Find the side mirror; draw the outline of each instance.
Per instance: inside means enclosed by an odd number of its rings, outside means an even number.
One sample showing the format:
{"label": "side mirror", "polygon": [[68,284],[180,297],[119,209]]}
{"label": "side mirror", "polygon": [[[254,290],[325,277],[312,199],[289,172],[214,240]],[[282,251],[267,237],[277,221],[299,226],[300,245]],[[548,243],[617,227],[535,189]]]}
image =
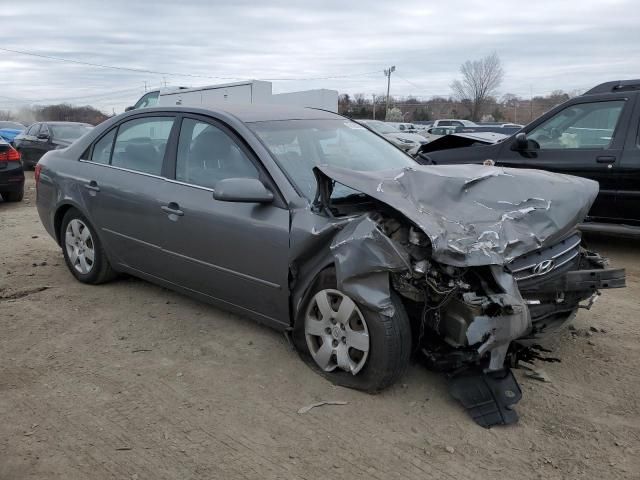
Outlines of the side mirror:
{"label": "side mirror", "polygon": [[135,109],[135,106],[128,106],[125,108],[125,112],[128,112]]}
{"label": "side mirror", "polygon": [[39,133],[36,138],[40,140],[49,140],[49,135],[45,133]]}
{"label": "side mirror", "polygon": [[522,151],[523,150],[527,150],[529,145],[529,141],[528,141],[526,133],[522,132],[515,134],[515,138],[514,149]]}
{"label": "side mirror", "polygon": [[213,194],[213,198],[220,201],[250,203],[271,203],[274,198],[273,193],[267,189],[263,183],[259,180],[254,178],[229,178],[218,181],[215,185]]}

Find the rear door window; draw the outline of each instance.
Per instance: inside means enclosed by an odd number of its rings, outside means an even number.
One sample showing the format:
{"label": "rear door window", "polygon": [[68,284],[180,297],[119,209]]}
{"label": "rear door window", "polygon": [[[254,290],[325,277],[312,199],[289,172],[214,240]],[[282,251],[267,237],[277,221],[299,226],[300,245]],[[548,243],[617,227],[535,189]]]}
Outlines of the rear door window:
{"label": "rear door window", "polygon": [[171,129],[174,121],[174,117],[161,117],[153,116],[127,121],[119,126],[111,158],[111,165],[132,170],[155,175],[161,175],[164,156]]}

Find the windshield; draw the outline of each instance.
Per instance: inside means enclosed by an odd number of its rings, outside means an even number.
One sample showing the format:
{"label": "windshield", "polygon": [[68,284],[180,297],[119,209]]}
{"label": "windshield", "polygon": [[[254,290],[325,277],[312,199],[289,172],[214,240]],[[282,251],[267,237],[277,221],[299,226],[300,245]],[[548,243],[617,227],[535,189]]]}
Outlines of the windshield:
{"label": "windshield", "polygon": [[77,124],[48,124],[49,128],[54,139],[59,140],[73,141],[82,136],[86,133],[93,128],[89,125]]}
{"label": "windshield", "polygon": [[[315,196],[317,185],[312,169],[318,165],[326,165],[362,171],[379,171],[416,165],[412,159],[394,146],[357,123],[344,119],[330,120],[298,120],[255,122],[248,125],[264,143],[281,167],[301,193],[310,200]],[[334,198],[344,197],[358,192],[337,184],[333,194]]]}
{"label": "windshield", "polygon": [[376,132],[380,134],[398,133],[398,129],[391,125],[385,123],[381,121],[371,120],[373,121],[364,121],[363,123]]}
{"label": "windshield", "polygon": [[153,91],[146,94],[138,100],[133,109],[146,108],[155,106],[158,102],[159,95],[159,91]]}

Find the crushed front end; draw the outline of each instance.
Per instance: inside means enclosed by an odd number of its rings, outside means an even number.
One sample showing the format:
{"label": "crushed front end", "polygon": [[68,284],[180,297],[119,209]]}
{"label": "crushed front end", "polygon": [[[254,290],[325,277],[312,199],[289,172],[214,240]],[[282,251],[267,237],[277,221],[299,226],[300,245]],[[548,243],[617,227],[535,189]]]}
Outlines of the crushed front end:
{"label": "crushed front end", "polygon": [[[512,407],[522,395],[511,369],[521,360],[544,359],[539,341],[572,320],[580,307],[590,308],[601,289],[625,287],[624,269],[608,269],[604,259],[585,248],[577,228],[598,193],[597,183],[584,179],[545,172],[466,165],[408,168],[400,171],[356,172],[342,169],[319,167],[316,172],[319,188],[315,205],[332,217],[346,222],[331,244],[340,289],[367,307],[392,316],[391,291],[399,294],[412,321],[414,350],[424,358],[428,367],[448,373],[452,395],[461,401],[478,423],[486,427],[518,421]],[[366,195],[357,205],[331,203],[332,182],[338,182]]]}
{"label": "crushed front end", "polygon": [[380,222],[381,229],[409,252],[411,267],[408,271],[391,273],[391,280],[394,290],[402,295],[414,321],[416,345],[430,368],[445,372],[451,377],[450,389],[454,397],[461,401],[476,421],[483,426],[513,423],[518,417],[512,407],[522,396],[510,367],[518,366],[520,359],[530,362],[541,358],[539,342],[547,336],[555,334],[572,320],[579,308],[590,308],[602,289],[625,287],[625,269],[607,269],[604,258],[583,248],[579,232],[574,233],[550,247],[540,249],[517,258],[505,266],[453,267],[430,261],[429,240],[413,227],[403,227],[395,220],[386,219]]}

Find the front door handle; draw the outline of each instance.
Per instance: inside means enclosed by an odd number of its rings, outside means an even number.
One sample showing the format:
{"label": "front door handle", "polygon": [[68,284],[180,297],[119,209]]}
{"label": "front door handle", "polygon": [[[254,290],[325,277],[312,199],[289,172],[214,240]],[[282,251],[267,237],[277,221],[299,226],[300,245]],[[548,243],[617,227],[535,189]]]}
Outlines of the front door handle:
{"label": "front door handle", "polygon": [[598,163],[611,164],[616,162],[616,156],[604,155],[596,157],[596,162]]}
{"label": "front door handle", "polygon": [[167,213],[179,216],[183,216],[185,214],[184,213],[180,208],[178,204],[174,202],[170,202],[168,205],[164,206],[161,207],[162,210]]}
{"label": "front door handle", "polygon": [[100,190],[100,189],[96,181],[94,179],[87,184],[84,185],[85,188],[92,191],[99,192]]}

